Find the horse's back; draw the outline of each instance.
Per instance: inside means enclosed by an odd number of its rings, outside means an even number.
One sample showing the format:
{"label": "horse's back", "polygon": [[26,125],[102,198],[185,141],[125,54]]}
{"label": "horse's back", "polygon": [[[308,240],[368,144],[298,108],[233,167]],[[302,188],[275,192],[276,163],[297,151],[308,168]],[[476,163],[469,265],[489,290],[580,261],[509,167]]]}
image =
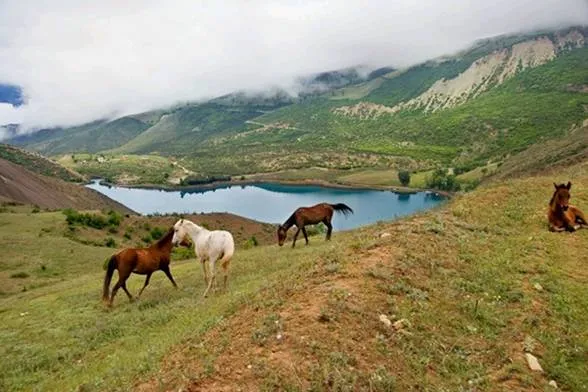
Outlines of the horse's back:
{"label": "horse's back", "polygon": [[200,256],[208,255],[208,257],[218,257],[229,258],[233,256],[235,247],[233,237],[230,232],[223,230],[215,230],[209,232],[205,241],[197,244],[196,254]]}

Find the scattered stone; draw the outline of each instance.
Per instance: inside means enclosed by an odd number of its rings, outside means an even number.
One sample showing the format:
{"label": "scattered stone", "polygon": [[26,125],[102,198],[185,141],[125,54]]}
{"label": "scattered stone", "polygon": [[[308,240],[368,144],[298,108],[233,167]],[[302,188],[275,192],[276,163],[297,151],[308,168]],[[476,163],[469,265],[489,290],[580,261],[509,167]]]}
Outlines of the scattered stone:
{"label": "scattered stone", "polygon": [[379,320],[387,326],[385,327],[389,327],[393,324],[392,323],[389,318],[385,315],[380,313]]}
{"label": "scattered stone", "polygon": [[252,367],[252,366],[250,363],[248,366],[247,364],[247,369],[251,369]]}
{"label": "scattered stone", "polygon": [[543,287],[538,283],[534,283],[533,287],[538,291],[543,291]]}
{"label": "scattered stone", "polygon": [[407,327],[410,327],[410,322],[406,319],[403,318],[393,323],[393,326],[397,331],[403,329]]}
{"label": "scattered stone", "polygon": [[523,348],[524,352],[530,352],[528,353],[535,351],[535,347],[537,347],[537,342],[532,336],[528,335],[527,335],[523,343]]}
{"label": "scattered stone", "polygon": [[283,336],[282,334],[277,334],[276,337],[277,340],[281,340]]}
{"label": "scattered stone", "polygon": [[27,312],[23,312],[21,313],[20,314],[21,318],[22,317],[27,315],[29,313]]}
{"label": "scattered stone", "polygon": [[525,355],[529,368],[534,371],[543,372],[543,370],[537,358],[533,355],[529,353],[525,353]]}
{"label": "scattered stone", "polygon": [[391,233],[385,232],[381,234],[380,237],[380,238],[384,239],[382,238],[387,238],[392,236]]}
{"label": "scattered stone", "polygon": [[552,386],[553,388],[558,389],[558,386],[555,380],[550,380],[552,381],[549,381],[548,385]]}

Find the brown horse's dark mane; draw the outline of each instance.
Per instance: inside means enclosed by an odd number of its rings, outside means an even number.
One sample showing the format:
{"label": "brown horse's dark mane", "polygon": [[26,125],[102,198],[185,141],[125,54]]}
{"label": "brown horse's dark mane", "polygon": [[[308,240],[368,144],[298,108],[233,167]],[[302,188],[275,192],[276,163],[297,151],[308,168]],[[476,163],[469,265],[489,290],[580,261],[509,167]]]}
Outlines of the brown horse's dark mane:
{"label": "brown horse's dark mane", "polygon": [[164,246],[168,243],[171,242],[174,232],[173,228],[171,228],[162,238],[158,240],[156,244],[154,246],[158,248],[160,248]]}
{"label": "brown horse's dark mane", "polygon": [[282,226],[286,231],[296,223],[296,210],[282,225]]}
{"label": "brown horse's dark mane", "polygon": [[549,203],[549,204],[553,211],[554,210],[555,210],[554,202],[555,203],[556,196],[559,190],[559,186],[558,185],[558,189],[555,190]]}

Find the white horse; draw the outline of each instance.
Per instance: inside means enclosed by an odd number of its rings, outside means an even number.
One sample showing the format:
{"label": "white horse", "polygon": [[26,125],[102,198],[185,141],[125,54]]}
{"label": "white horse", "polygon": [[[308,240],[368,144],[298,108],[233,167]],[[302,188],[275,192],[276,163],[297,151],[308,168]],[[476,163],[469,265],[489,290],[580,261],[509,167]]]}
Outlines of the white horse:
{"label": "white horse", "polygon": [[[226,291],[227,285],[229,264],[234,253],[234,240],[232,234],[227,231],[219,230],[210,231],[186,219],[180,219],[174,225],[174,234],[171,242],[175,245],[180,244],[188,235],[194,244],[195,253],[197,258],[200,258],[204,274],[205,283],[207,287],[203,295],[205,298],[213,284],[216,288],[215,273],[215,263],[219,260],[223,269],[224,275],[224,288]],[[209,261],[210,280],[206,265],[206,261]]]}

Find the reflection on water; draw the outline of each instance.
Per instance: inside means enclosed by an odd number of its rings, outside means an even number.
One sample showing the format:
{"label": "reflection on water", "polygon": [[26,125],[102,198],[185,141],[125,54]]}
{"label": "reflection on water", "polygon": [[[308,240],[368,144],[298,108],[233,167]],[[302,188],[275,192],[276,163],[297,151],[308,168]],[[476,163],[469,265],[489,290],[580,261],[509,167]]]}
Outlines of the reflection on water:
{"label": "reflection on water", "polygon": [[442,196],[429,192],[421,192],[410,194],[401,194],[388,191],[374,190],[328,188],[316,186],[285,185],[272,183],[241,186],[224,185],[213,189],[199,189],[176,191],[169,191],[153,189],[128,188],[102,185],[96,181],[87,186],[96,190],[142,214],[159,213],[228,212],[264,222],[281,223],[287,219],[296,208],[303,206],[309,206],[322,202],[347,204],[356,212],[346,218],[342,215],[333,217],[333,225],[335,229],[349,229],[379,221],[391,219],[434,207],[444,200]]}

